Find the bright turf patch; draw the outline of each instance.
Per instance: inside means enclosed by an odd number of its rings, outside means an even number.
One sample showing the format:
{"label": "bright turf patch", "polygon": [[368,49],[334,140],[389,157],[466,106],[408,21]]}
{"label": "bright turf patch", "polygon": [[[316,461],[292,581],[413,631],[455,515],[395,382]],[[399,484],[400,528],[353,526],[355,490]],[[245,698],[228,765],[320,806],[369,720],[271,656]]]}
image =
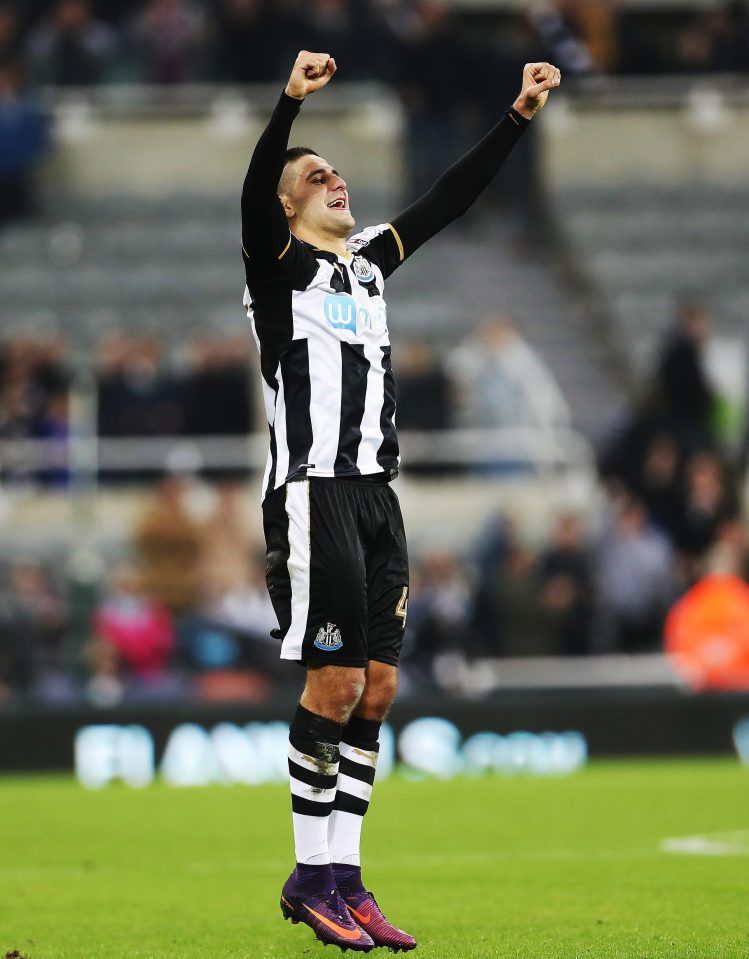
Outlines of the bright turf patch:
{"label": "bright turf patch", "polygon": [[[743,852],[749,823],[749,772],[732,762],[599,764],[569,779],[543,780],[491,778],[440,783],[391,780],[378,785],[365,829],[366,876],[387,915],[420,940],[416,956],[455,959],[746,959],[749,950],[749,857]],[[289,798],[283,787],[176,790],[157,785],[138,793],[119,786],[88,793],[69,779],[0,780],[0,957],[15,949],[29,959],[272,959],[335,957],[312,940],[310,930],[282,922],[277,897],[291,865]],[[692,838],[725,847],[706,855],[662,847],[664,840]]]}

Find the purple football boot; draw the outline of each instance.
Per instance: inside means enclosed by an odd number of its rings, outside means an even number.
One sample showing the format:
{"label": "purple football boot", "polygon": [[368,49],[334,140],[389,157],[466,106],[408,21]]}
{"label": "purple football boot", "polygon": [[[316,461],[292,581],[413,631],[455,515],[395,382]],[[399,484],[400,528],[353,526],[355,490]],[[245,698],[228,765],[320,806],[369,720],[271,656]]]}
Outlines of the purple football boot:
{"label": "purple football boot", "polygon": [[370,951],[375,945],[373,939],[354,922],[336,888],[325,894],[309,894],[299,888],[295,872],[292,873],[283,888],[280,905],[284,919],[291,919],[293,924],[304,923],[313,930],[317,938],[325,945],[332,944],[338,946],[344,952],[348,949],[364,952]]}
{"label": "purple football boot", "polygon": [[343,900],[356,923],[370,936],[375,946],[386,946],[391,952],[406,951],[416,948],[417,943],[415,939],[389,922],[380,909],[372,893],[363,890],[359,892],[346,894]]}

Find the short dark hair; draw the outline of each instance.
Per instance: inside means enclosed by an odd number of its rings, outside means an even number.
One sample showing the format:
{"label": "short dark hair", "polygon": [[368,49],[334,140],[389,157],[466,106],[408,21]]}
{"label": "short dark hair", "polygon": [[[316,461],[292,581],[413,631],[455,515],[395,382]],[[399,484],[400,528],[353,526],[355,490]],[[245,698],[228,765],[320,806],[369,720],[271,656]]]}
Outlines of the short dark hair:
{"label": "short dark hair", "polygon": [[285,155],[285,164],[295,161],[303,156],[310,155],[319,155],[317,151],[311,148],[304,146],[288,148]]}
{"label": "short dark hair", "polygon": [[287,190],[291,188],[292,184],[291,174],[288,170],[289,164],[304,156],[311,155],[318,155],[314,149],[303,146],[299,146],[290,148],[286,151],[283,170],[278,187],[279,194],[283,194]]}

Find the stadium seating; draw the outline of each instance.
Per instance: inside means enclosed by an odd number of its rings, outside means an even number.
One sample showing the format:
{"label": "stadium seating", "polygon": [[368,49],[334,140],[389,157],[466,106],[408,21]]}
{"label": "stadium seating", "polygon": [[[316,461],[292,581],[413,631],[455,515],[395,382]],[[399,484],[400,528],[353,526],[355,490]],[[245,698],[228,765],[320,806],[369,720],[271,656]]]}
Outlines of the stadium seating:
{"label": "stadium seating", "polygon": [[[108,329],[119,325],[129,330],[156,330],[176,344],[188,330],[235,329],[244,323],[237,194],[173,194],[156,199],[126,194],[97,197],[49,196],[43,219],[8,229],[0,237],[0,256],[6,266],[1,283],[6,329],[36,330],[59,326],[78,348]],[[460,224],[421,250],[405,270],[393,277],[390,312],[393,335],[424,334],[446,348],[467,335],[484,312],[505,311],[551,368],[569,402],[575,426],[589,435],[599,422],[600,411],[612,405],[618,392],[608,373],[606,349],[591,336],[584,310],[566,293],[541,252],[520,241],[513,224],[486,215],[465,226]],[[356,190],[358,222],[379,222],[391,212],[393,202]]]}
{"label": "stadium seating", "polygon": [[611,324],[610,340],[636,373],[644,357],[651,357],[664,330],[673,322],[675,297],[689,292],[703,298],[713,312],[716,334],[727,336],[743,336],[749,308],[747,285],[746,251],[749,244],[749,221],[745,215],[749,204],[749,188],[700,180],[665,186],[648,186],[634,182],[613,187],[567,186],[554,197],[559,224],[575,252],[578,264],[600,292]]}

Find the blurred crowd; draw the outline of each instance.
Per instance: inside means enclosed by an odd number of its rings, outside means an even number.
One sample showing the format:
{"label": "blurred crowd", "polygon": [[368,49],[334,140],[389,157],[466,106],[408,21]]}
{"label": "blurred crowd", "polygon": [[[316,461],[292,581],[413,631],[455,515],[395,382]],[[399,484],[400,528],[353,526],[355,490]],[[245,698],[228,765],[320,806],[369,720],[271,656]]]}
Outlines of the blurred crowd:
{"label": "blurred crowd", "polygon": [[83,698],[103,707],[124,701],[161,701],[189,695],[206,700],[263,700],[281,681],[291,681],[278,661],[276,644],[269,631],[277,625],[264,585],[264,555],[247,530],[245,489],[231,482],[200,488],[180,474],[167,475],[145,500],[129,540],[104,567],[91,588],[74,582],[56,564],[24,559],[9,563],[3,573],[0,594],[0,702],[13,690],[47,703],[76,701]]}
{"label": "blurred crowd", "polygon": [[[0,220],[32,212],[31,174],[49,145],[47,121],[27,91],[43,84],[71,87],[134,81],[158,84],[282,82],[299,47],[329,48],[349,79],[375,79],[393,84],[407,111],[411,193],[427,184],[497,110],[526,59],[553,58],[568,76],[591,77],[602,74],[745,71],[749,68],[749,13],[745,2],[728,2],[716,9],[645,15],[606,0],[533,1],[522,13],[458,13],[445,4],[415,0],[203,0],[0,2]],[[480,540],[457,551],[428,551],[413,560],[404,677],[419,687],[454,688],[461,664],[489,656],[569,655],[659,650],[668,609],[708,571],[745,574],[747,548],[740,492],[749,452],[749,438],[734,450],[721,433],[721,403],[704,365],[709,316],[701,303],[684,301],[635,404],[612,425],[598,451],[603,507],[588,514],[561,513],[541,540],[532,540],[512,515],[490,517]],[[174,472],[159,481],[126,544],[103,568],[89,595],[64,563],[22,558],[0,566],[0,702],[18,693],[49,703],[85,699],[101,705],[192,696],[207,700],[261,700],[299,679],[277,659],[276,621],[265,590],[262,546],[247,531],[244,470],[204,470],[199,482]],[[253,344],[244,336],[196,334],[176,346],[150,334],[113,330],[97,342],[93,377],[58,333],[0,337],[0,480],[63,489],[70,481],[68,454],[87,400],[101,439],[224,436],[244,438],[260,426]],[[507,317],[494,315],[443,356],[419,338],[397,343],[398,422],[402,431],[568,427],[569,409],[550,371]],[[121,472],[104,464],[101,481],[154,481],[154,468]],[[49,455],[39,462],[31,453],[27,440],[49,440]],[[439,462],[420,467],[421,472],[445,471]]]}
{"label": "blurred crowd", "polygon": [[[143,501],[129,541],[102,568],[94,589],[84,590],[64,564],[21,559],[7,564],[0,574],[0,702],[20,695],[41,703],[90,702],[104,707],[124,702],[155,702],[189,697],[207,701],[261,701],[300,681],[294,665],[278,662],[278,641],[270,633],[278,625],[264,584],[264,548],[250,533],[246,517],[252,507],[245,485],[228,482],[206,485],[182,474],[166,475]],[[404,689],[459,691],[461,665],[488,657],[583,654],[656,648],[658,639],[624,617],[617,603],[618,591],[637,593],[644,583],[653,610],[676,595],[667,565],[657,554],[647,566],[648,550],[640,548],[638,518],[621,518],[609,528],[589,528],[581,516],[567,512],[557,518],[546,542],[529,544],[510,517],[493,517],[478,542],[467,545],[462,553],[431,549],[413,557],[403,672]]]}
{"label": "blurred crowd", "polygon": [[[558,514],[540,540],[532,539],[512,515],[489,516],[480,539],[455,550],[428,550],[413,557],[404,675],[406,684],[450,690],[459,683],[461,664],[490,657],[658,651],[662,646],[664,620],[673,603],[709,572],[747,577],[747,541],[740,494],[748,443],[727,447],[721,428],[721,405],[704,360],[711,319],[703,303],[684,299],[637,400],[609,429],[599,451],[602,508]],[[91,596],[82,603],[75,577],[64,564],[17,560],[0,570],[0,698],[19,691],[50,702],[85,697],[98,704],[193,695],[207,700],[262,699],[297,680],[295,672],[277,661],[276,620],[265,590],[263,545],[249,533],[247,485],[236,477],[197,477],[175,472],[148,486],[129,542],[104,566]],[[247,430],[252,416],[246,340],[193,338],[185,347],[181,375],[163,370],[157,340],[115,332],[102,339],[98,351],[99,427],[110,436],[153,430]],[[404,343],[401,389],[404,426],[429,431],[470,416],[482,426],[496,426],[507,415],[538,417],[555,406],[557,388],[506,318],[492,315],[440,366],[422,343]],[[63,340],[49,337],[5,341],[0,368],[0,423],[6,435],[64,433],[69,381]],[[525,407],[511,377],[501,384],[507,359],[534,397]],[[470,383],[480,383],[491,395],[460,393]]]}
{"label": "blurred crowd", "polygon": [[[244,437],[263,428],[256,399],[256,351],[248,334],[196,334],[172,345],[156,335],[113,329],[97,341],[92,402],[100,439]],[[398,343],[397,393],[400,429],[428,432],[455,429],[495,430],[503,427],[545,429],[569,425],[569,408],[551,372],[510,321],[502,314],[490,314],[445,358],[421,338]],[[10,483],[62,488],[69,483],[68,455],[70,435],[85,433],[85,424],[76,423],[71,407],[71,395],[88,386],[89,368],[71,391],[73,354],[59,333],[0,335],[0,441],[18,441],[0,455],[0,479]],[[154,467],[118,469],[100,453],[102,482],[136,482],[155,477]],[[236,475],[237,471],[219,463],[206,469],[209,477]],[[41,463],[27,440],[50,440]],[[438,461],[420,467],[421,472],[443,472],[447,467]],[[157,470],[169,465],[160,461]]]}
{"label": "blurred crowd", "polygon": [[[97,344],[94,382],[89,385],[90,371],[87,366],[75,390],[71,390],[73,357],[64,338],[56,333],[0,337],[0,441],[17,441],[5,446],[0,457],[0,478],[6,482],[64,488],[69,482],[69,442],[76,429],[71,412],[71,396],[92,386],[91,404],[99,438],[195,437],[200,436],[246,437],[255,426],[253,381],[251,361],[255,351],[247,335],[197,334],[170,353],[156,334],[131,334],[116,329],[104,335]],[[154,470],[117,472],[103,464],[102,481],[142,480],[154,477]],[[34,453],[27,440],[50,440],[41,456]],[[78,435],[86,432],[79,420]]]}
{"label": "blurred crowd", "polygon": [[[708,11],[675,4],[669,15],[645,14],[613,0],[531,0],[520,13],[478,5],[476,10],[455,10],[452,4],[429,0],[138,0],[5,0],[0,8],[0,57],[20,56],[34,81],[72,87],[127,80],[161,84],[209,81],[247,82],[283,80],[299,48],[331,50],[350,79],[374,78],[413,88],[410,96],[426,95],[425,74],[435,82],[428,95],[450,99],[467,86],[475,97],[482,61],[491,56],[492,73],[507,60],[538,59],[541,53],[554,60],[568,76],[605,72],[741,71],[749,65],[749,19],[745,1],[729,0]],[[449,62],[453,69],[429,69]]]}
{"label": "blurred crowd", "polygon": [[[749,67],[749,7],[746,0],[726,0],[715,10],[673,9],[667,14],[630,8],[613,0],[531,0],[521,13],[479,6],[458,10],[442,0],[139,0],[0,0],[0,221],[33,212],[32,176],[49,143],[46,118],[28,91],[41,85],[88,89],[100,84],[141,83],[172,86],[187,83],[282,84],[299,48],[331,50],[347,80],[374,80],[392,86],[406,113],[407,199],[421,194],[447,166],[484,132],[514,91],[524,62],[549,59],[560,66],[567,80],[615,74],[649,74],[709,72],[745,72]],[[510,208],[533,202],[534,136],[525,137],[500,184],[489,192]]]}

